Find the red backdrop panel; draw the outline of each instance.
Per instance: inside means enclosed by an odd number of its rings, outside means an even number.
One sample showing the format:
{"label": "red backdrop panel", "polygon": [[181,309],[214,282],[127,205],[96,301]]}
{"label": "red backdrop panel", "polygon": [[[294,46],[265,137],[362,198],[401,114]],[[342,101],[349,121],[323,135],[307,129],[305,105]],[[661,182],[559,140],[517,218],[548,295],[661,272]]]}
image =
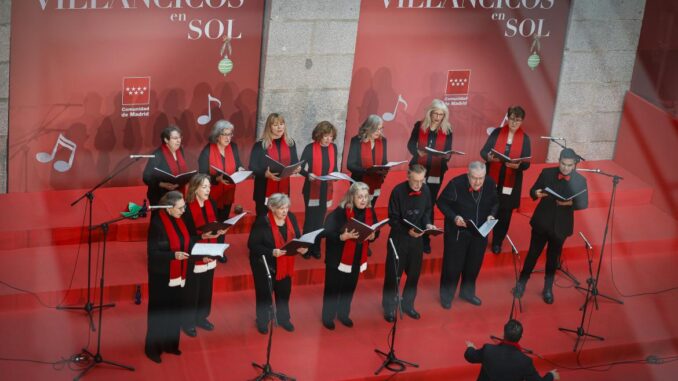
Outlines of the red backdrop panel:
{"label": "red backdrop panel", "polygon": [[[235,140],[241,147],[241,157],[247,162],[250,147],[255,138],[263,12],[263,2],[244,0],[195,1],[22,1],[13,3],[11,32],[9,164],[9,192],[82,188],[91,186],[125,163],[129,154],[147,153],[160,144],[160,131],[170,123],[182,128],[189,165],[197,167],[196,159],[214,122],[223,117],[235,124]],[[222,36],[232,35],[232,53],[227,55],[233,63],[233,70],[226,77],[217,70],[222,54]],[[137,163],[109,185],[140,185],[143,163]],[[211,120],[205,124],[198,123],[199,117],[210,112]],[[219,100],[221,107],[215,100],[208,104],[209,95]]]}
{"label": "red backdrop panel", "polygon": [[[509,105],[522,105],[527,114],[523,127],[532,138],[533,157],[536,162],[546,158],[547,144],[537,136],[550,134],[570,3],[562,0],[433,1],[383,0],[385,1],[362,1],[347,118],[346,145],[369,113],[391,118],[386,113],[396,114],[392,121],[385,121],[385,134],[389,141],[389,160],[407,160],[411,155],[404,149],[414,123],[423,118],[423,113],[433,98],[445,99],[449,105],[454,133],[454,148],[466,152],[466,156],[453,158],[452,165],[459,166],[479,158],[479,152],[487,137],[487,128],[500,124]],[[528,58],[536,52],[540,61],[534,69],[528,66]],[[398,101],[400,95],[408,105]],[[534,35],[540,36],[534,45]],[[344,163],[348,152],[344,149]],[[532,66],[538,58],[532,57]]]}

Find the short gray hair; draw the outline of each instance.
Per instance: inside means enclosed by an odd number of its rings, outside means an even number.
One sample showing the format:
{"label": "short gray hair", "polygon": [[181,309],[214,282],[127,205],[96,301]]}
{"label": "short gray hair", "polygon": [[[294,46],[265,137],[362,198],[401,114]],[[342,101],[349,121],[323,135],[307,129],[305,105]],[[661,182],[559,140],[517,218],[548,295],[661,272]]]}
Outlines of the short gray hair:
{"label": "short gray hair", "polygon": [[230,129],[233,130],[235,126],[230,122],[226,120],[222,119],[215,123],[209,136],[210,143],[216,144],[220,135],[222,134],[224,130]]}
{"label": "short gray hair", "polygon": [[273,209],[278,209],[285,206],[289,206],[291,202],[289,197],[285,194],[281,193],[274,193],[268,197],[267,204],[268,208],[272,210]]}
{"label": "short gray hair", "polygon": [[480,161],[473,161],[468,164],[468,171],[471,172],[476,171],[480,171],[478,170],[485,172],[486,170],[486,164]]}

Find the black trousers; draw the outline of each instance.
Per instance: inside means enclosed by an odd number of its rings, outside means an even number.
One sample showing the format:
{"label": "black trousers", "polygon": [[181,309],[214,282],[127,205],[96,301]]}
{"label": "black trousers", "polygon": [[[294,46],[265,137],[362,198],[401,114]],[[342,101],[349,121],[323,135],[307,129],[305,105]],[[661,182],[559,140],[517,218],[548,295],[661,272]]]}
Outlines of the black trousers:
{"label": "black trousers", "polygon": [[180,299],[181,287],[168,287],[169,280],[167,275],[160,275],[153,273],[149,273],[149,281],[148,285],[149,289],[147,327],[147,332],[145,342],[145,354],[152,356],[157,356],[164,352],[171,352],[179,349],[179,343],[181,319],[181,309]]}
{"label": "black trousers", "polygon": [[525,284],[528,280],[543,249],[548,244],[546,252],[545,285],[552,285],[559,262],[560,257],[565,240],[565,238],[560,238],[551,233],[543,232],[533,228],[532,230],[530,244],[526,258],[520,276],[520,281]]}
{"label": "black trousers", "polygon": [[508,232],[510,224],[514,209],[507,205],[507,202],[502,202],[502,197],[500,197],[500,200],[497,218],[499,220],[493,230],[492,246],[501,245],[505,238]]}
{"label": "black trousers", "polygon": [[[415,238],[408,236],[403,236],[399,237],[391,237],[396,248],[399,260],[397,272],[399,278],[405,272],[407,276],[402,296],[402,306],[403,310],[409,310],[414,308],[414,302],[417,292],[417,286],[421,271],[423,251],[423,243],[421,238]],[[396,306],[396,299],[395,287],[396,289],[395,258],[392,246],[387,242],[387,254],[385,266],[385,276],[382,297],[382,305],[385,313],[390,313],[395,312]]]}
{"label": "black trousers", "polygon": [[451,231],[444,234],[444,245],[443,262],[440,283],[440,298],[442,303],[450,303],[453,299],[461,276],[461,284],[460,295],[471,296],[475,296],[476,285],[476,281],[481,268],[487,243],[487,239],[477,234],[473,234],[466,229],[459,229],[456,234]]}
{"label": "black trousers", "polygon": [[[427,182],[427,184],[430,194],[433,207],[431,214],[431,220],[427,223],[433,224],[435,216],[434,216],[436,200],[437,200],[438,193],[440,189],[443,177],[442,175],[440,178],[441,183],[437,184],[432,184]],[[424,245],[430,247],[430,236],[427,234],[422,237]]]}
{"label": "black trousers", "polygon": [[[324,226],[324,221],[327,210],[327,202],[326,197],[321,197],[318,206],[308,206],[309,201],[308,196],[304,195],[305,211],[305,216],[303,230],[303,234],[305,234],[319,229]],[[321,239],[319,236],[309,250],[309,254],[319,254],[321,251]]]}
{"label": "black trousers", "polygon": [[202,273],[193,273],[194,265],[190,264],[187,273],[187,277],[185,286],[181,291],[182,317],[181,325],[185,328],[191,328],[195,327],[197,323],[205,320],[210,315],[212,302],[213,286],[214,270],[209,270]]}
{"label": "black trousers", "polygon": [[[271,297],[266,269],[259,259],[254,260],[250,257],[250,264],[253,272],[256,302],[256,316],[257,324],[266,325],[270,320],[270,315],[273,301]],[[290,299],[292,282],[290,276],[280,280],[275,280],[275,274],[272,274],[273,292],[274,296],[278,322],[286,322],[290,320],[289,299]]]}
{"label": "black trousers", "polygon": [[350,314],[351,304],[358,282],[360,271],[360,254],[358,249],[354,259],[351,273],[345,273],[338,270],[339,263],[326,264],[325,282],[323,296],[322,320],[327,322],[332,321],[337,317],[342,318],[348,318]]}

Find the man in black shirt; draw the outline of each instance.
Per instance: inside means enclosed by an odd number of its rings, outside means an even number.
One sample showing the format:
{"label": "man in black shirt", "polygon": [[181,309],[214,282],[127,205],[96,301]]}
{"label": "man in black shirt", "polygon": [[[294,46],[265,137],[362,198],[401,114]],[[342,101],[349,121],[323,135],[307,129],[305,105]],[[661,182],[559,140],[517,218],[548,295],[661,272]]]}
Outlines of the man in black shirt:
{"label": "man in black shirt", "polygon": [[[407,278],[403,292],[402,305],[403,312],[414,319],[420,319],[420,314],[414,309],[414,301],[422,263],[423,249],[422,230],[436,227],[430,224],[432,214],[432,202],[430,193],[425,182],[426,170],[421,164],[414,164],[409,167],[406,181],[393,188],[388,204],[389,222],[391,229],[389,239],[395,245],[399,261],[397,269],[398,278],[405,271]],[[393,249],[389,241],[387,248],[382,304],[384,311],[384,319],[393,323],[396,306],[396,264]]]}
{"label": "man in black shirt", "polygon": [[463,174],[452,179],[447,185],[437,201],[437,205],[445,217],[445,224],[443,261],[440,284],[440,301],[443,308],[449,309],[455,294],[457,285],[461,276],[460,298],[478,307],[482,301],[476,296],[475,289],[476,281],[481,267],[487,245],[487,240],[486,236],[481,235],[471,222],[479,227],[489,220],[494,219],[498,211],[498,197],[496,191],[496,185],[492,179],[486,176],[486,168],[484,163],[477,161],[469,163],[467,174]]}
{"label": "man in black shirt", "polygon": [[[542,293],[544,302],[551,305],[554,300],[552,287],[565,239],[573,234],[574,211],[588,208],[588,196],[586,179],[575,171],[579,157],[574,150],[567,148],[560,152],[559,167],[544,168],[530,191],[530,195],[533,200],[540,199],[539,203],[530,222],[532,229],[529,249],[521,272],[519,281],[514,290],[514,295],[519,298],[524,294],[526,284],[544,247],[548,244],[544,288]],[[566,198],[574,197],[569,200],[563,200],[546,189]]]}
{"label": "man in black shirt", "polygon": [[480,381],[503,380],[508,381],[534,381],[541,380],[546,381],[559,380],[559,373],[554,369],[550,371],[542,377],[538,373],[529,357],[522,353],[522,349],[518,343],[522,336],[523,328],[520,322],[516,320],[509,320],[504,327],[504,338],[499,345],[486,344],[480,349],[476,349],[475,345],[470,341],[466,341],[467,348],[464,355],[465,359],[471,363],[481,363],[482,367],[477,380]]}

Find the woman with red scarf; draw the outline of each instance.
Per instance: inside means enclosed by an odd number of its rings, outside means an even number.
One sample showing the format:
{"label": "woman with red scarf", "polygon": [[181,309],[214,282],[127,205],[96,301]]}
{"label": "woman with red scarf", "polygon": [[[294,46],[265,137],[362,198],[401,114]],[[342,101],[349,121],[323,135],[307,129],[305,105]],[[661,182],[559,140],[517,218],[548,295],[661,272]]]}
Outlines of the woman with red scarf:
{"label": "woman with red scarf", "polygon": [[157,363],[161,363],[161,356],[163,352],[180,355],[179,342],[181,319],[181,293],[186,281],[189,253],[192,247],[191,237],[181,217],[185,210],[186,204],[181,194],[176,191],[169,191],[159,201],[160,205],[172,206],[152,214],[148,234],[147,246],[148,254],[148,283],[149,291],[147,329],[145,344],[145,353],[148,358]]}
{"label": "woman with red scarf", "polygon": [[377,222],[376,214],[370,203],[369,186],[361,181],[352,184],[338,207],[328,215],[325,223],[326,251],[325,263],[326,267],[322,314],[322,323],[328,330],[334,330],[335,326],[334,321],[337,316],[341,323],[347,327],[353,327],[353,321],[349,318],[352,299],[358,282],[359,274],[367,269],[368,245],[378,236],[378,232],[371,235],[364,241],[359,242],[355,239],[360,235],[355,231],[348,231],[345,227],[346,223],[353,218],[366,224],[371,225]]}
{"label": "woman with red scarf", "polygon": [[[267,156],[284,165],[287,166],[298,162],[298,158],[295,143],[288,135],[284,118],[279,113],[271,113],[267,118],[260,140],[253,146],[250,157],[250,169],[255,175],[253,200],[255,201],[257,217],[268,213],[267,200],[271,194],[277,193],[290,194],[290,178],[281,179],[276,175],[280,174],[270,171],[270,161],[265,157]],[[302,169],[298,168],[296,174]]]}
{"label": "woman with red scarf", "polygon": [[[449,110],[443,101],[434,99],[426,112],[423,121],[416,121],[408,142],[408,149],[412,155],[412,159],[409,165],[418,164],[423,165],[426,169],[426,176],[425,180],[427,184],[433,204],[436,202],[438,193],[442,184],[444,175],[447,170],[447,163],[452,155],[438,155],[432,154],[426,151],[426,147],[441,151],[448,151],[452,149],[453,136],[452,127],[449,122]],[[423,240],[423,249],[426,254],[431,253],[430,240],[428,235],[424,235]],[[426,223],[433,224],[432,220]],[[430,217],[433,218],[433,212]]]}
{"label": "woman with red scarf", "polygon": [[152,153],[156,156],[148,160],[143,173],[143,180],[147,187],[147,196],[148,200],[151,205],[156,205],[162,196],[169,191],[177,190],[181,191],[180,185],[172,183],[160,181],[156,168],[175,175],[188,172],[183,150],[181,147],[182,137],[181,131],[177,126],[171,125],[162,130],[161,137],[163,144]]}
{"label": "woman with red scarf", "polygon": [[[321,121],[314,129],[312,133],[313,142],[308,145],[304,149],[300,160],[305,160],[306,170],[302,169],[301,174],[306,177],[302,191],[305,205],[305,218],[303,230],[304,234],[322,228],[327,210],[332,204],[333,194],[333,185],[331,181],[323,181],[317,180],[317,176],[323,176],[337,171],[337,147],[333,142],[337,134],[336,128],[329,121]],[[307,259],[312,256],[318,259],[321,257],[320,248],[320,237],[303,257]]]}
{"label": "woman with red scarf", "polygon": [[503,241],[507,234],[509,227],[513,210],[520,206],[523,172],[531,166],[529,160],[514,163],[502,161],[498,156],[492,153],[492,149],[510,158],[522,158],[531,156],[531,148],[529,136],[523,130],[521,126],[525,116],[525,110],[519,106],[509,107],[507,112],[508,124],[500,128],[496,128],[490,135],[479,154],[485,159],[488,170],[487,174],[497,183],[497,193],[499,197],[499,211],[497,216],[498,222],[494,229],[491,249],[494,254],[500,254]]}
{"label": "woman with red scarf", "polygon": [[209,142],[200,153],[198,161],[198,169],[200,173],[209,174],[211,182],[211,198],[215,201],[217,208],[217,217],[219,221],[226,220],[229,216],[235,193],[235,185],[226,180],[215,168],[232,175],[236,171],[244,170],[239,155],[237,144],[233,140],[234,125],[225,120],[219,120],[214,125],[209,137]]}
{"label": "woman with red scarf", "polygon": [[[268,324],[271,320],[272,300],[268,282],[267,267],[271,277],[277,315],[277,324],[290,333],[295,330],[290,320],[289,300],[291,292],[295,258],[296,253],[288,253],[280,248],[294,238],[298,238],[300,234],[296,217],[289,212],[290,200],[287,195],[280,193],[274,193],[268,197],[268,213],[258,216],[247,241],[250,254],[250,264],[254,279],[256,303],[256,320],[257,330],[263,334],[268,333]],[[306,254],[307,248],[297,250],[299,254]]]}
{"label": "woman with red scarf", "polygon": [[[190,258],[188,263],[187,280],[182,295],[183,314],[182,321],[182,329],[188,336],[193,337],[197,336],[196,326],[211,332],[215,326],[207,319],[211,312],[213,279],[216,262],[213,258],[205,257],[200,259]],[[190,235],[205,243],[223,243],[226,230],[212,231],[201,231],[199,228],[210,222],[218,221],[216,204],[210,198],[211,187],[210,176],[206,174],[200,173],[193,176],[189,182],[186,197],[187,206],[186,211],[182,217]]]}
{"label": "woman with red scarf", "polygon": [[381,187],[388,172],[387,170],[375,170],[369,169],[375,165],[387,164],[387,143],[386,139],[383,135],[383,119],[377,115],[371,114],[363,123],[359,128],[358,135],[351,138],[347,163],[347,167],[351,173],[354,180],[362,182],[368,185],[370,193],[372,197],[372,205],[376,205],[377,199],[381,192]]}

